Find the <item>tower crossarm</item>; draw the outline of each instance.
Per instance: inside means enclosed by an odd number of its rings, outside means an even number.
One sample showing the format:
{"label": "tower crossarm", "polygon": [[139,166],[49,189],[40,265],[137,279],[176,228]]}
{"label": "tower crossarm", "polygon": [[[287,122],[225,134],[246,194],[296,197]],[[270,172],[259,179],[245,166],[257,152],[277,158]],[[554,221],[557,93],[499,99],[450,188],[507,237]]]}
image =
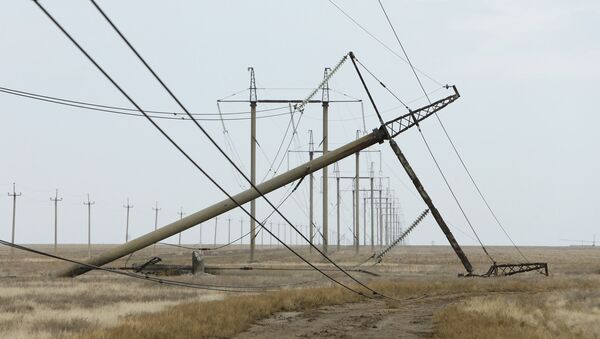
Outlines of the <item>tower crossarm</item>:
{"label": "tower crossarm", "polygon": [[418,126],[420,122],[448,105],[458,99],[460,95],[455,86],[452,86],[454,94],[434,102],[428,105],[413,111],[412,110],[408,113],[385,123],[386,128],[390,138],[394,138],[395,137],[404,131],[416,125]]}

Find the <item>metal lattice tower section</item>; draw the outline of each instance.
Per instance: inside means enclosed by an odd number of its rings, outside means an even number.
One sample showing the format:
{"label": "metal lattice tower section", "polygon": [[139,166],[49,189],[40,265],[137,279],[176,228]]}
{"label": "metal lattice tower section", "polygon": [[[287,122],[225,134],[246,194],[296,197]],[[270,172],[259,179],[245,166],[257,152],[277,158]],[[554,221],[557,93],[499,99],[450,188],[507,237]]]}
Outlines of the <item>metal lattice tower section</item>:
{"label": "metal lattice tower section", "polygon": [[[322,171],[323,196],[322,197],[322,221],[323,237],[322,241],[323,245],[323,252],[327,255],[329,242],[329,232],[328,221],[329,215],[328,206],[328,168],[326,165]],[[329,97],[329,73],[332,71],[327,66],[324,70],[324,84],[322,90],[322,107],[323,111],[322,124],[323,141],[322,139],[323,151],[324,156],[328,151],[328,129]]]}
{"label": "metal lattice tower section", "polygon": [[250,72],[250,77],[249,96],[249,101],[252,102],[256,102],[257,100],[257,90],[255,78],[255,72],[253,67],[248,67],[248,71]]}
{"label": "metal lattice tower section", "polygon": [[[248,67],[248,71],[250,72],[250,79],[249,96],[251,112],[251,138],[250,143],[251,167],[250,180],[252,185],[256,185],[256,118],[257,96],[256,82],[254,68],[252,67]],[[251,215],[250,222],[250,262],[254,261],[255,248],[256,244],[255,237],[256,239],[256,201],[252,200],[250,203],[250,211]]]}
{"label": "metal lattice tower section", "polygon": [[330,67],[326,67],[324,70],[324,79],[325,81],[323,85],[322,92],[322,102],[324,103],[329,102],[329,85],[328,80],[329,80],[328,76],[331,71],[331,69]]}

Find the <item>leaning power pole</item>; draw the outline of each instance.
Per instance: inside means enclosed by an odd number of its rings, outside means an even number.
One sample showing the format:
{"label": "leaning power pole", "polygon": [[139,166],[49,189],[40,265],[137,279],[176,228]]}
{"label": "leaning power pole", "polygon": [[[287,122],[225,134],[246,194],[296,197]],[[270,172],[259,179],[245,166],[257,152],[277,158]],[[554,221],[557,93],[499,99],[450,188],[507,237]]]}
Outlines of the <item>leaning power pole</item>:
{"label": "leaning power pole", "polygon": [[[154,230],[156,231],[158,228],[158,212],[162,209],[158,207],[158,202],[156,201],[155,205],[156,206],[151,209],[155,212],[154,225]],[[156,242],[153,246],[153,256],[157,255],[156,254]]]}
{"label": "leaning power pole", "polygon": [[[255,186],[229,196],[221,201],[217,202],[183,218],[162,227],[157,231],[148,233],[137,238],[126,244],[116,246],[86,261],[86,264],[101,266],[183,231],[231,210],[298,180],[312,173],[376,144],[388,141],[392,146],[395,153],[399,154],[398,146],[394,143],[393,138],[419,123],[456,100],[460,96],[455,89],[455,94],[439,100],[433,103],[398,117],[382,125],[378,128],[356,140],[340,146],[324,155],[273,177]],[[74,264],[55,273],[56,276],[73,277],[89,271],[90,267],[85,267],[80,264]],[[460,248],[448,230],[442,227],[451,243],[457,254],[462,253]],[[463,253],[462,260],[470,273],[472,269]],[[402,162],[404,166],[407,162],[404,158]]]}
{"label": "leaning power pole", "polygon": [[[328,152],[328,119],[329,97],[328,75],[331,70],[328,66],[324,70],[324,76],[325,82],[322,91],[322,100],[323,116],[322,120],[323,126],[323,138],[322,142],[323,148],[323,156]],[[328,222],[328,167],[326,166],[322,169],[323,181],[322,179],[323,186],[322,207],[323,217],[322,221],[323,233],[323,251],[326,255],[328,252],[328,235],[329,237]]]}
{"label": "leaning power pole", "polygon": [[[20,191],[17,195],[16,190],[16,185],[13,181],[13,191],[11,194],[10,192],[7,194],[13,198],[12,221],[12,228],[11,243],[13,244],[15,243],[16,215],[16,201],[17,197],[22,196],[22,194]],[[12,255],[14,250],[12,246],[9,253]]]}
{"label": "leaning power pole", "polygon": [[[253,187],[256,183],[256,119],[257,93],[255,75],[253,67],[248,67],[250,74],[250,85],[249,89],[251,114],[251,138],[250,143],[251,167],[250,180]],[[256,239],[255,241],[256,231],[256,201],[254,198],[250,203],[251,206],[250,211],[251,215],[250,222],[250,262],[254,262],[255,255]]]}
{"label": "leaning power pole", "polygon": [[82,203],[87,206],[88,214],[88,257],[91,258],[91,206],[95,204],[95,202],[91,202],[90,200],[89,193],[87,195],[87,202]]}
{"label": "leaning power pole", "polygon": [[54,202],[54,251],[56,254],[57,250],[57,231],[58,219],[57,215],[58,207],[58,202],[62,201],[63,199],[62,198],[58,198],[58,189],[56,189],[55,192],[55,197],[50,197],[50,200]]}
{"label": "leaning power pole", "polygon": [[127,204],[122,206],[126,209],[126,226],[125,243],[128,243],[129,229],[130,209],[134,207],[133,205],[130,205],[130,201],[128,197],[127,200]]}

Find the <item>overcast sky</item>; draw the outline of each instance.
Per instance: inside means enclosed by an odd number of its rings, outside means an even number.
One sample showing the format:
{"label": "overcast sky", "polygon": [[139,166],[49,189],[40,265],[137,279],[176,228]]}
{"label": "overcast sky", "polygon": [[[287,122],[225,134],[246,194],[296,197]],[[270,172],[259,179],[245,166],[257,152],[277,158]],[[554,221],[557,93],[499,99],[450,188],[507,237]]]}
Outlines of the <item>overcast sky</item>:
{"label": "overcast sky", "polygon": [[[423,71],[422,82],[434,100],[451,94],[438,84],[457,84],[462,97],[439,114],[479,185],[514,241],[524,245],[569,245],[560,239],[591,239],[594,233],[600,235],[598,132],[597,89],[600,78],[599,3],[595,1],[388,1],[383,2],[414,64]],[[10,239],[12,181],[23,194],[17,201],[17,243],[50,243],[53,238],[53,206],[49,198],[59,188],[59,242],[68,243],[87,242],[85,196],[91,194],[93,242],[116,243],[124,241],[125,199],[131,200],[131,237],[138,236],[154,228],[153,207],[158,200],[161,226],[176,219],[180,206],[188,214],[225,198],[143,118],[122,116],[57,105],[0,93],[0,159],[0,239]],[[303,98],[321,81],[324,67],[334,65],[350,50],[395,93],[416,108],[427,103],[409,67],[344,16],[329,1],[102,1],[98,2],[190,110],[215,114],[217,100],[249,87],[248,65],[255,67],[260,99]],[[8,0],[0,4],[0,87],[108,105],[132,107],[39,10],[32,1]],[[46,0],[41,2],[145,109],[173,111],[177,108],[88,2]],[[509,245],[476,192],[434,117],[422,123],[423,131],[441,165],[485,244]],[[364,98],[364,124],[359,103],[331,104],[330,149],[355,139],[357,131],[379,127],[351,63],[345,63],[330,83],[333,99]],[[416,129],[412,129],[396,139],[462,244],[475,244],[472,234],[443,182]],[[232,194],[240,190],[239,178],[190,121],[160,121],[161,125]],[[405,224],[410,223],[425,207],[386,143],[372,149],[381,151],[383,176],[390,177],[390,185],[400,202]],[[337,4],[397,53],[401,51],[376,1],[335,0]],[[264,177],[283,137],[290,115],[260,119],[258,123],[258,178]],[[291,149],[307,150],[309,128],[314,131],[316,143],[321,140],[321,105],[307,107]],[[249,120],[225,121],[243,168],[249,170]],[[307,179],[281,209],[298,224],[307,225]],[[365,77],[386,120],[405,113],[391,96],[371,78]],[[447,244],[430,216],[411,236],[410,244]],[[242,211],[236,210],[219,218],[220,239],[226,239],[226,218],[232,218],[232,234],[238,235]],[[342,228],[349,241],[351,192],[342,195]],[[201,122],[227,151],[222,124],[217,121]],[[372,153],[362,156],[361,173],[368,176],[371,160],[379,176],[379,155]],[[321,228],[320,173],[316,175],[315,223]],[[335,229],[335,184],[330,181],[330,229]],[[224,112],[248,111],[248,104],[220,104]],[[184,232],[184,243],[198,243],[198,228]],[[353,157],[339,164],[344,175],[353,175]],[[290,155],[290,165],[298,165],[309,157],[304,152]],[[264,105],[257,109],[279,108],[258,115],[290,112],[278,105]],[[270,212],[263,202],[258,202],[260,220]],[[204,230],[205,239],[212,239],[214,220]],[[248,99],[247,90],[230,99]],[[269,195],[277,202],[286,190]],[[341,185],[348,191],[352,182]],[[246,230],[249,217],[243,217]],[[269,222],[282,222],[275,216]]]}

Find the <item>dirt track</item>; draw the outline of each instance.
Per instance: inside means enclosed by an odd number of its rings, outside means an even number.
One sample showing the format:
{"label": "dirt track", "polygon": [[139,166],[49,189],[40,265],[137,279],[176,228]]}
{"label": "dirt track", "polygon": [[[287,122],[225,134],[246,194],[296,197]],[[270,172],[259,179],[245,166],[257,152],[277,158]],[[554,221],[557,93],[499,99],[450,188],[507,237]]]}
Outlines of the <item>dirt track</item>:
{"label": "dirt track", "polygon": [[433,332],[433,314],[442,307],[458,299],[458,295],[446,296],[425,297],[420,299],[408,300],[392,306],[383,301],[369,301],[358,303],[352,303],[336,306],[330,306],[307,312],[287,312],[279,313],[272,317],[261,321],[254,325],[247,331],[241,334],[237,338],[375,338],[411,338],[430,337]]}

